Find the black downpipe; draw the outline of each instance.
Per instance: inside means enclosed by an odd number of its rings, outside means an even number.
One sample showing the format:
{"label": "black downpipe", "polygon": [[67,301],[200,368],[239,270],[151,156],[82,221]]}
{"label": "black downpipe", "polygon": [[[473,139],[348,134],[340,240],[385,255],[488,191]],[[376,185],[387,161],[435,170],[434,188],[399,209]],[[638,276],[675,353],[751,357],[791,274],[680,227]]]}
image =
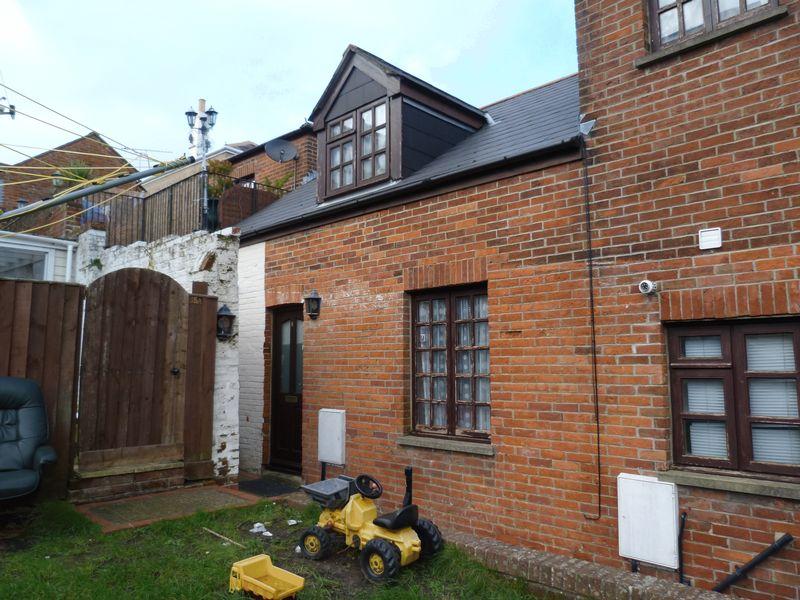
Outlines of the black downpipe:
{"label": "black downpipe", "polygon": [[680,523],[678,539],[678,574],[680,583],[688,586],[691,585],[689,581],[685,576],[684,571],[683,548],[683,543],[685,527],[687,516],[687,512],[682,512],[680,518]]}
{"label": "black downpipe", "polygon": [[406,488],[402,506],[404,507],[408,506],[412,504],[412,484],[413,470],[411,466],[405,466],[405,472]]}
{"label": "black downpipe", "polygon": [[588,156],[585,139],[581,136],[580,141],[581,156],[583,164],[583,179],[585,214],[585,221],[587,241],[587,267],[589,287],[592,374],[594,414],[595,420],[597,496],[597,515],[589,515],[584,512],[584,517],[591,520],[599,520],[602,516],[603,501],[602,500],[600,422],[598,368],[596,334],[594,267],[593,234],[591,223],[590,188],[588,169]]}
{"label": "black downpipe", "polygon": [[731,586],[747,576],[747,573],[776,553],[793,541],[793,536],[787,533],[756,556],[743,566],[737,569],[713,588],[714,592],[722,592],[726,590]]}

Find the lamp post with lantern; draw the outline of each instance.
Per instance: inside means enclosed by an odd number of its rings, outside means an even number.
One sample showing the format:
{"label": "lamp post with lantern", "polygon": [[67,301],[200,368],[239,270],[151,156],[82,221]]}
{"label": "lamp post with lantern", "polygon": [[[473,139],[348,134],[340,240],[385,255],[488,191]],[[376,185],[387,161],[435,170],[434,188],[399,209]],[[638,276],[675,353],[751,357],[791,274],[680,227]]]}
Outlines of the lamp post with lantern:
{"label": "lamp post with lantern", "polygon": [[201,158],[201,172],[203,224],[203,228],[208,228],[208,211],[209,207],[208,196],[208,175],[207,154],[210,143],[207,136],[216,124],[218,112],[212,107],[206,110],[206,99],[198,99],[198,112],[191,108],[184,113],[191,131],[190,136],[190,142],[194,144],[195,150],[195,158]]}

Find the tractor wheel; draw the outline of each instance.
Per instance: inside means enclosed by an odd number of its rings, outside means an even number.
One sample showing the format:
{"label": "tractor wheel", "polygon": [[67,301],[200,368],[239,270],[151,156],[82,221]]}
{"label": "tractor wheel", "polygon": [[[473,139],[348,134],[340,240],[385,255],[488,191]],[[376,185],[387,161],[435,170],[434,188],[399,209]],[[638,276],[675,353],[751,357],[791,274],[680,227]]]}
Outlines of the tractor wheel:
{"label": "tractor wheel", "polygon": [[332,553],[333,543],[330,534],[324,529],[318,526],[314,526],[303,533],[300,542],[301,553],[307,558],[314,560],[322,560],[328,557]]}
{"label": "tractor wheel", "polygon": [[400,567],[400,554],[398,549],[391,543],[384,539],[376,538],[367,543],[361,551],[359,558],[361,569],[366,578],[373,582],[382,582],[393,578],[398,574]]}
{"label": "tractor wheel", "polygon": [[432,521],[425,519],[419,519],[417,523],[413,528],[417,534],[421,542],[422,547],[421,552],[421,558],[426,558],[438,553],[443,549],[444,542],[440,532],[437,527]]}

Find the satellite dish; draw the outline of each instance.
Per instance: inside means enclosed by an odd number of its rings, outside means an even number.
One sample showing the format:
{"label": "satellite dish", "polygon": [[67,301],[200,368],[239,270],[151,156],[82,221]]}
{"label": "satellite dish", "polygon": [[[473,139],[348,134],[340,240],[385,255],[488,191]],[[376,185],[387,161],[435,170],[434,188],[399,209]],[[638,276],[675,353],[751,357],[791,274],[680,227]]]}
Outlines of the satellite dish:
{"label": "satellite dish", "polygon": [[279,163],[287,162],[296,158],[298,154],[296,147],[290,142],[286,140],[278,138],[267,142],[264,146],[265,153],[273,160]]}

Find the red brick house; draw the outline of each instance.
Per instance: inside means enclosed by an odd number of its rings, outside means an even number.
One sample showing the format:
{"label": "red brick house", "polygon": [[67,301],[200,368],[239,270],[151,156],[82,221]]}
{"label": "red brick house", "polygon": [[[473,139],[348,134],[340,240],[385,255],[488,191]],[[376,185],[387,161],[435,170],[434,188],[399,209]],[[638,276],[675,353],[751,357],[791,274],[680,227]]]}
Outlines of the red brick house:
{"label": "red brick house", "polygon": [[[688,513],[683,547],[686,577],[706,590],[785,533],[800,534],[800,424],[798,413],[800,370],[799,196],[800,10],[798,2],[703,0],[577,1],[576,10],[581,73],[477,109],[352,46],[310,116],[317,139],[319,176],[242,223],[243,251],[262,260],[265,342],[262,402],[242,403],[242,422],[256,423],[264,438],[262,465],[300,470],[306,481],[316,479],[317,410],[325,407],[347,410],[347,473],[368,472],[384,481],[388,506],[401,500],[403,464],[416,468],[415,498],[443,527],[619,568],[629,567],[618,551],[617,476],[626,472],[678,483],[680,511]],[[739,598],[799,598],[800,550],[790,545],[732,588]],[[321,314],[313,321],[302,311],[302,298],[314,289],[322,296]],[[598,121],[588,138],[579,133],[580,112]],[[646,572],[675,580],[672,571],[647,567]],[[641,293],[642,280],[655,281],[655,293]]]}
{"label": "red brick house", "polygon": [[[92,177],[104,176],[113,172],[120,176],[134,172],[135,168],[113,148],[106,143],[99,134],[92,132],[86,135],[12,165],[0,165],[0,181],[7,184],[0,188],[0,209],[7,211],[17,208],[22,205],[53,197],[62,190],[73,186],[76,182],[53,176],[72,167],[88,168]],[[48,210],[45,214],[20,220],[15,229],[23,230],[48,223],[54,223],[48,227],[31,232],[37,235],[75,240],[84,228],[79,216],[69,216],[87,208],[79,201]],[[133,190],[142,189],[137,186]]]}

